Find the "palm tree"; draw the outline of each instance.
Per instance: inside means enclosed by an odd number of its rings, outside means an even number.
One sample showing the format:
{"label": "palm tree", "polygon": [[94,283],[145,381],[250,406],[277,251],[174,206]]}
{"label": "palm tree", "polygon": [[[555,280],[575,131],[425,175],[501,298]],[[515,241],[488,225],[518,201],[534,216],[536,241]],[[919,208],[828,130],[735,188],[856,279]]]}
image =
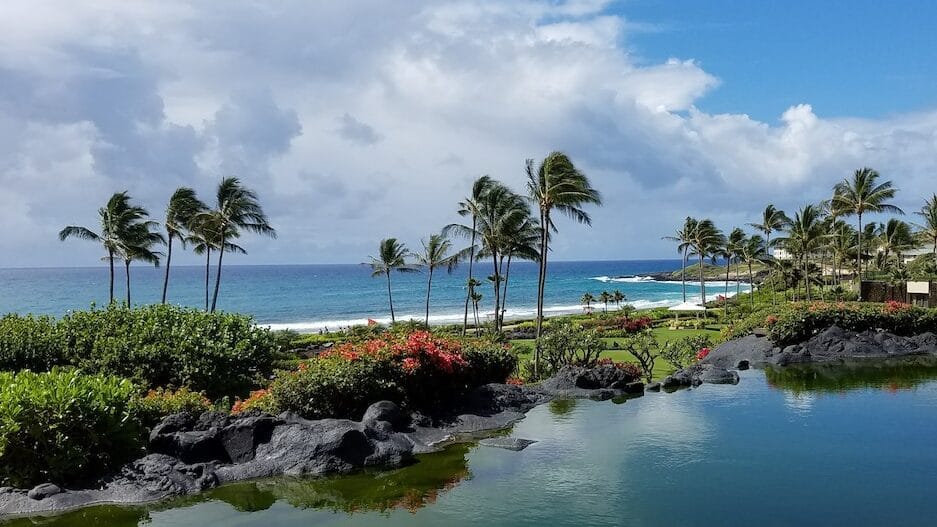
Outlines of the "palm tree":
{"label": "palm tree", "polygon": [[[476,179],[472,187],[471,195],[459,203],[458,215],[463,216],[471,216],[472,220],[471,232],[470,236],[471,240],[469,248],[469,259],[467,285],[473,280],[473,264],[475,259],[477,230],[477,219],[480,214],[480,203],[484,195],[490,187],[496,183],[487,174]],[[465,303],[465,308],[462,332],[464,338],[467,329],[468,313],[469,304],[472,297],[473,292],[471,288],[467,287]],[[443,232],[447,232],[448,227]]]}
{"label": "palm tree", "polygon": [[810,301],[810,274],[809,261],[811,253],[815,250],[825,235],[821,219],[820,209],[814,205],[805,205],[796,214],[791,223],[789,236],[786,240],[793,252],[802,258],[806,299]]}
{"label": "palm tree", "polygon": [[242,230],[276,238],[276,231],[269,223],[256,195],[253,191],[243,186],[237,177],[227,177],[222,180],[218,187],[216,199],[216,209],[202,214],[213,215],[218,237],[218,260],[215,285],[210,311],[215,312],[220,285],[223,255],[227,250],[227,240],[239,237]]}
{"label": "palm tree", "polygon": [[131,197],[125,191],[112,194],[105,206],[98,210],[101,231],[97,233],[88,228],[80,226],[67,226],[59,232],[59,238],[62,242],[71,237],[99,242],[103,245],[106,255],[103,259],[109,262],[109,302],[114,303],[114,261],[119,252],[121,240],[129,226],[145,215],[145,210],[131,204]]}
{"label": "palm tree", "polygon": [[391,275],[392,271],[404,273],[410,273],[419,271],[416,267],[407,263],[406,259],[410,254],[406,247],[395,238],[380,240],[378,257],[371,257],[372,276],[375,277],[383,275],[386,276],[391,319],[391,324],[395,323],[391,282]]}
{"label": "palm tree", "polygon": [[[160,244],[165,244],[166,240],[160,233],[152,230],[159,225],[154,221],[141,219],[127,227],[121,238],[119,246],[119,253],[125,264],[126,288],[126,304],[129,309],[131,305],[131,289],[130,266],[133,261],[141,261],[152,263],[155,267],[159,267],[159,257],[161,253],[152,250],[152,246]],[[144,218],[147,212],[143,211]]]}
{"label": "palm tree", "polygon": [[503,291],[501,295],[500,322],[503,326],[503,318],[506,311],[506,301],[512,260],[517,259],[539,262],[540,255],[537,246],[540,236],[539,226],[529,213],[528,209],[528,214],[521,216],[516,216],[518,223],[506,225],[503,233],[505,245],[501,255],[502,261],[506,252],[506,265],[503,271]]}
{"label": "palm tree", "polygon": [[620,310],[621,308],[620,303],[626,299],[625,295],[619,290],[616,290],[612,292],[613,299],[616,305],[616,308]]}
{"label": "palm tree", "polygon": [[581,304],[585,306],[584,311],[589,312],[591,308],[591,304],[597,300],[595,298],[589,291],[582,296],[580,300]]}
{"label": "palm tree", "polygon": [[165,228],[167,235],[166,240],[167,248],[164,280],[162,292],[161,303],[166,304],[173,245],[173,240],[178,237],[184,249],[186,244],[186,234],[195,217],[207,210],[207,206],[198,199],[194,190],[187,187],[179,187],[171,197],[166,212]]}
{"label": "palm tree", "polygon": [[879,246],[882,253],[885,266],[887,266],[889,257],[894,253],[897,267],[902,267],[902,253],[914,247],[914,239],[912,234],[910,225],[903,221],[891,217],[882,228],[879,237]]}
{"label": "palm tree", "polygon": [[[718,249],[719,253],[726,261],[726,274],[724,298],[724,310],[726,315],[728,315],[728,293],[729,287],[730,267],[734,260],[738,266],[741,250],[746,238],[745,232],[740,228],[736,227],[731,232],[723,241],[722,245]],[[738,284],[738,267],[736,269],[736,281]]]}
{"label": "palm tree", "polygon": [[749,273],[750,295],[751,308],[754,310],[754,281],[753,264],[756,262],[769,262],[772,258],[768,252],[766,240],[759,235],[755,234],[747,238],[741,247],[740,258],[747,264]]}
{"label": "palm tree", "polygon": [[536,345],[535,349],[534,372],[536,376],[539,372],[539,359],[540,355],[544,297],[550,234],[557,232],[552,216],[554,209],[583,224],[591,225],[591,218],[581,207],[589,204],[602,205],[601,194],[592,187],[588,177],[576,168],[568,156],[560,152],[551,152],[536,169],[533,160],[528,159],[526,165],[529,198],[538,208],[540,219],[540,264],[538,285]]}
{"label": "palm tree", "polygon": [[772,243],[771,236],[772,232],[783,230],[791,221],[783,211],[778,209],[772,204],[768,204],[764,210],[762,215],[762,219],[760,223],[749,223],[748,225],[765,234],[765,247],[770,250]]}
{"label": "palm tree", "polygon": [[471,291],[471,298],[473,305],[474,321],[476,336],[478,336],[479,332],[479,327],[480,323],[479,318],[479,305],[484,296],[480,292],[475,292],[475,287],[481,283],[474,279],[474,283],[470,282]]}
{"label": "palm tree", "polygon": [[690,251],[698,257],[700,283],[701,301],[702,305],[706,305],[705,275],[704,272],[704,260],[714,254],[724,242],[724,236],[711,220],[705,219],[696,222],[690,237]]}
{"label": "palm tree", "polygon": [[697,225],[698,221],[691,217],[687,217],[683,227],[672,236],[666,236],[662,239],[678,242],[677,252],[682,254],[682,264],[681,277],[683,296],[683,302],[687,302],[686,287],[686,270],[688,253],[692,245],[692,237]]}
{"label": "palm tree", "polygon": [[863,231],[862,218],[863,214],[867,212],[877,213],[888,212],[899,214],[904,214],[901,209],[888,203],[894,196],[897,190],[889,180],[877,185],[879,172],[867,167],[855,171],[851,180],[845,179],[835,186],[831,207],[843,215],[856,215],[858,223],[857,275],[860,282],[862,278],[862,268],[861,264]]}
{"label": "palm tree", "polygon": [[932,253],[936,262],[937,260],[937,194],[935,194],[928,200],[927,200],[921,210],[915,214],[923,218],[922,224],[914,224],[920,230],[918,234],[920,238],[933,246]]}
{"label": "palm tree", "polygon": [[607,313],[608,308],[608,304],[613,298],[610,293],[606,291],[602,291],[599,296],[599,301],[604,304],[604,312]]}
{"label": "palm tree", "polygon": [[438,268],[444,267],[450,274],[457,265],[459,261],[458,255],[449,254],[452,247],[451,241],[444,234],[433,234],[426,240],[421,240],[423,251],[421,254],[416,255],[417,261],[417,265],[426,269],[428,273],[426,300],[425,325],[429,327],[430,296],[434,271]]}
{"label": "palm tree", "polygon": [[[205,310],[210,311],[210,284],[211,252],[219,248],[220,240],[217,216],[209,214],[198,214],[190,223],[185,241],[192,245],[194,254],[206,255],[205,266]],[[247,254],[244,249],[230,241],[225,241],[225,252],[232,252],[242,254]]]}

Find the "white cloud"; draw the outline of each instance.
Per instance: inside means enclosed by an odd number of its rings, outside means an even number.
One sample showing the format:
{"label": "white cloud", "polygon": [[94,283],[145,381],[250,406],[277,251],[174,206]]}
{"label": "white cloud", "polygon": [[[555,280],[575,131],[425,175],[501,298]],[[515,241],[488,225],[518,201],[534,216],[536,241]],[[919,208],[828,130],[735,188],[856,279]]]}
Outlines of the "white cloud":
{"label": "white cloud", "polygon": [[559,148],[568,152],[606,194],[606,208],[595,212],[592,231],[565,224],[556,246],[557,258],[630,258],[671,254],[671,247],[659,240],[688,214],[708,215],[727,226],[751,221],[766,200],[792,208],[809,196],[819,198],[853,169],[869,164],[897,182],[907,208],[931,188],[937,166],[937,112],[880,119],[823,119],[807,103],[789,108],[776,123],[759,122],[742,113],[709,114],[697,107],[702,96],[733,79],[717,79],[689,56],[646,65],[628,52],[627,38],[642,25],[608,13],[606,0],[494,2],[490,1],[412,2],[389,9],[377,0],[311,4],[303,1],[206,3],[172,0],[152,6],[108,0],[68,3],[49,1],[3,2],[0,13],[0,220],[17,232],[0,240],[0,265],[93,264],[98,256],[92,247],[62,246],[53,235],[65,222],[93,223],[96,209],[112,191],[128,189],[156,214],[176,185],[194,185],[207,199],[221,174],[235,173],[258,190],[281,235],[278,240],[244,239],[252,262],[361,261],[380,237],[395,235],[414,244],[430,230],[456,219],[453,210],[475,176],[486,173],[521,188],[524,160]]}

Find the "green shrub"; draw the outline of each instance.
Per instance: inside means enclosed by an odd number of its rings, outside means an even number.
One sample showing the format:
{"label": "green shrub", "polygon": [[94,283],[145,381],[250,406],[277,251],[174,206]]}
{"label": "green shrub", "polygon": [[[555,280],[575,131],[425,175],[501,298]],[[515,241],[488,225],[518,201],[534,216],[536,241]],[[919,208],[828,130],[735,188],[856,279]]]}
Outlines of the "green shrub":
{"label": "green shrub", "polygon": [[585,329],[576,323],[560,319],[554,322],[549,331],[542,337],[541,350],[542,354],[541,375],[548,376],[555,372],[564,366],[571,365],[590,367],[594,366],[605,346],[597,331],[593,329]]}
{"label": "green shrub", "polygon": [[711,346],[711,341],[708,335],[695,335],[664,342],[660,346],[658,355],[678,370],[682,369],[697,361],[700,351]]}
{"label": "green shrub", "polygon": [[85,375],[75,370],[63,370],[56,368],[46,374],[24,371],[17,373],[0,372],[0,476],[5,484],[23,487],[47,481],[63,483],[92,477],[133,458],[141,452],[141,431],[132,402],[136,389],[130,381],[111,376]]}
{"label": "green shrub", "polygon": [[73,365],[89,373],[113,374],[131,379],[145,389],[163,386],[188,387],[214,397],[230,394],[245,394],[270,376],[277,349],[272,333],[267,329],[256,327],[250,317],[235,314],[215,313],[165,305],[154,305],[131,309],[112,305],[106,308],[70,313],[59,320],[9,315],[0,320],[0,368],[8,370],[30,369],[45,371],[56,365]]}
{"label": "green shrub", "polygon": [[144,396],[136,399],[135,404],[136,411],[142,423],[147,427],[151,427],[157,423],[164,417],[177,413],[186,412],[197,414],[213,409],[212,402],[202,394],[184,387],[176,390],[161,388],[151,390]]}
{"label": "green shrub", "polygon": [[462,350],[461,354],[466,363],[464,383],[469,386],[477,386],[494,382],[503,382],[517,369],[518,361],[517,353],[508,346],[486,341],[469,342]]}

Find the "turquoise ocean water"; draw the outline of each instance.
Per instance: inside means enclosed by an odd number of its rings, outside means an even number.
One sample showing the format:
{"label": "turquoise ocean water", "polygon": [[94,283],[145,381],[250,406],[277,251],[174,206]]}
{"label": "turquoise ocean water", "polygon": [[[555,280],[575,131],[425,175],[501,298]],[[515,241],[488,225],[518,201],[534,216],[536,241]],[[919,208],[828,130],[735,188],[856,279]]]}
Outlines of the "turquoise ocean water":
{"label": "turquoise ocean water", "polygon": [[[219,309],[250,314],[261,324],[304,331],[316,331],[366,323],[368,318],[383,322],[390,321],[384,278],[373,278],[368,265],[326,265],[227,266],[223,269]],[[683,299],[681,281],[658,282],[646,278],[647,273],[679,269],[680,260],[632,260],[628,261],[583,261],[551,262],[546,295],[547,314],[582,312],[579,300],[583,293],[620,290],[636,308],[679,304]],[[12,312],[60,315],[72,310],[88,308],[93,302],[102,307],[107,301],[107,268],[103,266],[89,268],[56,268],[0,269],[0,313]],[[467,267],[462,266],[449,275],[438,271],[434,276],[431,303],[431,324],[462,321]],[[506,314],[508,318],[529,317],[535,313],[537,266],[533,262],[512,263]],[[426,274],[392,274],[395,311],[398,319],[423,318],[426,287]],[[170,303],[199,307],[204,306],[204,268],[196,266],[172,267],[169,297]],[[135,265],[132,269],[132,299],[135,304],[158,302],[161,292],[163,269]],[[483,314],[493,312],[491,283],[481,286]],[[124,298],[124,269],[118,268],[114,294],[119,298]],[[707,298],[724,293],[724,282],[707,282]],[[687,282],[687,292],[689,301],[699,301],[699,282]],[[490,265],[476,265],[476,275],[483,279],[490,273]]]}

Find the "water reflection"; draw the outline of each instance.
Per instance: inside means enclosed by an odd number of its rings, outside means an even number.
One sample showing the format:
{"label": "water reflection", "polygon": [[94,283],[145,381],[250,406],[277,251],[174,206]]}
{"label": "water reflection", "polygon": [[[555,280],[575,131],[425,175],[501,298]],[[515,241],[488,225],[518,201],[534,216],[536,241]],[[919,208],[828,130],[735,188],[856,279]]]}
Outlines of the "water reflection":
{"label": "water reflection", "polygon": [[36,525],[47,527],[66,527],[100,525],[111,527],[130,527],[150,524],[150,514],[160,510],[173,509],[204,502],[225,502],[239,512],[252,512],[265,511],[281,500],[298,509],[321,509],[336,512],[376,512],[385,513],[397,509],[413,512],[436,501],[440,495],[471,476],[467,463],[467,455],[474,445],[468,444],[454,444],[442,452],[420,456],[418,463],[397,470],[387,471],[365,471],[346,476],[315,479],[280,478],[239,483],[224,486],[201,495],[183,498],[150,507],[125,507],[99,506],[57,516],[22,518],[1,522],[4,527],[21,527]]}
{"label": "water reflection", "polygon": [[797,396],[808,396],[813,393],[842,393],[853,390],[874,388],[893,392],[910,389],[937,378],[937,359],[929,356],[921,356],[898,359],[853,361],[843,363],[791,365],[783,367],[769,367],[765,369],[765,375],[769,386],[787,391]]}

